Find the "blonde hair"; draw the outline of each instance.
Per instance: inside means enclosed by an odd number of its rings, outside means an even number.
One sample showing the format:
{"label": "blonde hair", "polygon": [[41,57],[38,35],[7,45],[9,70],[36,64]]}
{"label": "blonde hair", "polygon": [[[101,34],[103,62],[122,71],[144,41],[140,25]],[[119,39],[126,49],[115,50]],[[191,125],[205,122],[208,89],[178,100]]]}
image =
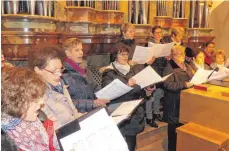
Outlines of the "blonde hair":
{"label": "blonde hair", "polygon": [[80,44],[82,44],[82,41],[80,39],[74,38],[70,38],[66,40],[65,40],[62,45],[62,48],[65,50],[63,51],[70,50],[74,47]]}
{"label": "blonde hair", "polygon": [[121,30],[121,34],[126,33],[128,29],[132,29],[130,28],[135,29],[135,25],[134,25],[131,23],[124,23],[123,25],[122,23]]}
{"label": "blonde hair", "polygon": [[220,49],[216,50],[216,51],[213,56],[213,61],[215,62],[216,61],[216,57],[219,55],[223,55],[224,57],[224,62],[226,59],[226,55],[224,50]]}

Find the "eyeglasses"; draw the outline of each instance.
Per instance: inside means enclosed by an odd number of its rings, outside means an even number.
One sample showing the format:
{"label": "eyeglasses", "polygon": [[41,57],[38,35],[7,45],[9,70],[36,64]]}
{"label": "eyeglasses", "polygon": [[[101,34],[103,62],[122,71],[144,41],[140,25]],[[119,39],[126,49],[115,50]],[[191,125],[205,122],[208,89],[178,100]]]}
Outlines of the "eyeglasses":
{"label": "eyeglasses", "polygon": [[123,57],[127,56],[128,58],[129,54],[130,53],[119,53],[119,55]]}
{"label": "eyeglasses", "polygon": [[154,32],[154,34],[163,34],[162,30],[161,32]]}
{"label": "eyeglasses", "polygon": [[52,71],[45,69],[44,70],[54,75],[60,76],[58,75],[62,74],[65,69],[64,67],[59,70],[61,71]]}

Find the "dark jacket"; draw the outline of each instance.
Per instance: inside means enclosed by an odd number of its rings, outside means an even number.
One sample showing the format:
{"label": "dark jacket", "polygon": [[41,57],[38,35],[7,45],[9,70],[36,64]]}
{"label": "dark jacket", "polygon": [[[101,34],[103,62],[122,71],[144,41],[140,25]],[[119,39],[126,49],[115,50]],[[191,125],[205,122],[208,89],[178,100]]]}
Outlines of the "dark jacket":
{"label": "dark jacket", "polygon": [[[129,73],[126,75],[125,75],[120,72],[112,65],[114,69],[106,69],[103,74],[102,77],[102,87],[104,87],[112,82],[113,80],[118,79],[124,83],[127,84],[129,79],[135,75],[135,72],[131,69]],[[130,100],[137,99],[139,98],[141,89],[139,85],[135,85],[131,91],[124,95],[116,99],[111,101],[111,104],[115,103],[128,101]]]}
{"label": "dark jacket", "polygon": [[178,66],[173,60],[170,60],[163,73],[164,75],[165,76],[170,74],[173,73],[171,76],[164,81],[165,92],[164,101],[165,99],[164,110],[164,115],[165,121],[167,121],[169,123],[178,123],[179,121],[180,100],[180,95],[181,91],[187,88],[185,82],[187,82],[192,79],[193,73],[192,68],[187,64],[185,64],[187,71],[185,71]]}
{"label": "dark jacket", "polygon": [[79,112],[88,112],[92,110],[93,108],[95,96],[94,94],[93,85],[92,83],[88,83],[86,78],[84,77],[78,72],[69,64],[65,62],[64,64],[65,70],[62,76],[63,79],[68,86],[68,90],[73,101],[75,105]]}
{"label": "dark jacket", "polygon": [[19,150],[14,141],[14,140],[9,137],[5,132],[1,131],[1,151],[18,151]]}
{"label": "dark jacket", "polygon": [[[160,58],[156,58],[152,65],[151,65],[154,70],[161,76],[163,75],[163,71],[164,69],[167,64],[167,59],[164,57],[158,57]],[[150,41],[148,42],[156,43],[155,39],[154,38],[152,38],[148,40]],[[165,44],[165,42],[162,38],[160,42],[161,44]]]}
{"label": "dark jacket", "polygon": [[[135,111],[134,111],[129,120],[124,121],[120,126],[119,124],[119,128],[121,132],[124,136],[129,135],[133,136],[142,131],[143,131],[145,125],[144,120],[144,109],[141,104],[140,107],[139,105]],[[130,72],[126,75],[125,75],[120,72],[115,68],[113,69],[106,69],[103,74],[102,85],[102,87],[104,87],[113,81],[113,80],[118,79],[124,83],[126,84],[129,81],[127,80],[133,76],[134,76],[134,72],[131,69]],[[141,89],[139,85],[135,85],[133,90],[132,90],[126,94],[114,100],[112,100],[110,104],[113,104],[128,101],[135,99],[138,99],[140,96]]]}

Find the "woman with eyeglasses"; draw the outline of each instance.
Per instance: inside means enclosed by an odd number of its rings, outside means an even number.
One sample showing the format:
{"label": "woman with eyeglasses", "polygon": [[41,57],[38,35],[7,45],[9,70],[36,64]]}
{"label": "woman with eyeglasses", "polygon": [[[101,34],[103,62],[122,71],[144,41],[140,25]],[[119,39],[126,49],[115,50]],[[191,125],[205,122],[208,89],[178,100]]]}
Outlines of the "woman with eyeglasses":
{"label": "woman with eyeglasses", "polygon": [[79,112],[90,112],[93,108],[101,106],[107,106],[105,105],[110,102],[106,99],[97,99],[94,94],[95,88],[93,81],[92,74],[89,69],[84,69],[81,65],[83,62],[83,50],[82,43],[79,39],[75,38],[70,38],[65,41],[62,45],[62,47],[65,52],[66,56],[64,60],[64,64],[65,70],[62,76],[68,87],[69,92],[74,103]]}
{"label": "woman with eyeglasses", "polygon": [[[135,72],[132,68],[128,63],[129,49],[123,46],[119,46],[117,50],[112,55],[112,60],[113,62],[107,67],[103,73],[102,80],[102,87],[104,87],[112,82],[113,80],[118,79],[127,85],[133,88],[133,90],[132,90],[126,94],[116,99],[111,101],[108,106],[108,107],[117,105],[117,106],[123,102],[132,100],[140,98],[141,93],[141,89],[139,85],[138,86],[133,78],[132,80],[132,76],[134,76]],[[121,124],[119,127],[122,134],[125,138],[128,145],[128,147],[130,151],[134,151],[135,150],[136,142],[136,135],[141,132],[144,128],[145,125],[144,120],[144,108],[141,106],[139,106],[130,118],[130,120],[128,120]]]}
{"label": "woman with eyeglasses", "polygon": [[[11,67],[2,68],[1,83],[1,130],[15,142],[20,151],[56,151],[60,150],[54,130],[53,124],[50,120],[46,128],[38,118],[38,112],[44,104],[44,95],[47,88],[46,84],[44,82],[39,75],[30,70],[21,68]],[[6,146],[5,142],[3,142],[1,150],[10,150],[9,148],[2,148]],[[14,147],[14,151],[18,150]]]}
{"label": "woman with eyeglasses", "polygon": [[31,69],[32,69],[43,78],[46,83],[48,87],[48,90],[46,91],[45,98],[45,105],[42,109],[42,111],[46,114],[48,119],[52,120],[54,123],[55,129],[57,129],[68,123],[81,115],[77,110],[74,105],[68,92],[67,87],[63,81],[61,79],[62,73],[64,69],[62,65],[61,59],[59,57],[59,49],[55,47],[45,47],[38,50],[32,54],[33,55],[29,57],[29,65]]}
{"label": "woman with eyeglasses", "polygon": [[185,62],[185,47],[181,46],[177,45],[179,46],[174,46],[171,53],[171,59],[167,65],[164,70],[163,75],[164,76],[171,74],[164,82],[165,91],[164,104],[164,116],[167,123],[168,121],[168,150],[171,151],[176,151],[176,128],[182,125],[179,122],[180,98],[180,94],[182,90],[192,87],[192,84],[187,81],[190,81],[194,73],[191,67],[186,63]]}

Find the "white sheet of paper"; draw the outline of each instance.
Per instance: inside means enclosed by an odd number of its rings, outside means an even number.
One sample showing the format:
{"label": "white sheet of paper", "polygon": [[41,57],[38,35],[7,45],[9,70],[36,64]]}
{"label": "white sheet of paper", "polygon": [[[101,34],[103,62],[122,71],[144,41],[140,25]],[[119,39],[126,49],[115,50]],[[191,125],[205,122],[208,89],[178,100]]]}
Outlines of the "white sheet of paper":
{"label": "white sheet of paper", "polygon": [[205,70],[201,68],[200,67],[192,78],[190,82],[191,83],[197,85],[197,84],[201,84],[207,82],[208,79],[207,79],[209,75],[214,71],[212,70]]}
{"label": "white sheet of paper", "polygon": [[148,43],[148,47],[151,47],[155,45],[157,43],[149,42]]}
{"label": "white sheet of paper", "polygon": [[229,76],[229,69],[225,67],[221,68],[218,72],[214,72],[211,76],[208,81],[213,80],[221,80],[228,76]]}
{"label": "white sheet of paper", "polygon": [[153,57],[152,51],[153,50],[149,47],[136,46],[133,56],[132,60],[135,61],[139,64],[143,64],[147,62]]}
{"label": "white sheet of paper", "polygon": [[229,67],[229,58],[228,58],[225,63],[225,67]]}
{"label": "white sheet of paper", "polygon": [[164,44],[155,44],[151,47],[153,52],[153,56],[158,57],[165,57],[170,55],[171,54],[171,50],[174,45],[173,41],[172,43]]}
{"label": "white sheet of paper", "polygon": [[78,131],[61,139],[60,140],[61,143],[63,147],[64,151],[117,151],[128,151],[128,147],[117,126],[113,119],[107,115],[107,112],[103,109],[102,109],[81,122],[79,123],[81,128],[82,129]]}
{"label": "white sheet of paper", "polygon": [[127,93],[133,89],[133,88],[128,86],[122,82],[118,79],[114,79],[116,80],[113,80],[110,84],[106,86],[102,89],[95,93],[96,97],[99,98],[112,100],[117,98]]}
{"label": "white sheet of paper", "polygon": [[138,100],[135,100],[124,102],[114,111],[112,112],[111,116],[115,116],[126,115],[132,114],[131,113],[142,101],[142,99]]}
{"label": "white sheet of paper", "polygon": [[163,81],[171,75],[171,74],[167,76],[162,78],[161,76],[156,73],[154,69],[150,66],[147,67],[140,72],[134,76],[132,77],[136,80],[136,84],[140,85],[142,89],[143,88],[144,88],[150,85],[152,85]]}

